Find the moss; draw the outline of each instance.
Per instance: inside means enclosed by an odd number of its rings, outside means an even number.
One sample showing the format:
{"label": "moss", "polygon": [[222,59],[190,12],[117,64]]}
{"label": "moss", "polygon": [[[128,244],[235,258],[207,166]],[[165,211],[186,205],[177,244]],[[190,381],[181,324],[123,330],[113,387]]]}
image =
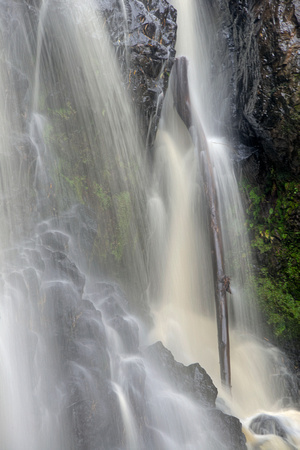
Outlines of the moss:
{"label": "moss", "polygon": [[93,185],[93,192],[97,197],[99,200],[101,207],[104,210],[106,210],[111,207],[111,198],[108,191],[103,186],[98,184],[99,183],[94,182]]}
{"label": "moss", "polygon": [[251,244],[260,265],[256,278],[252,280],[253,286],[256,290],[258,295],[258,300],[266,318],[267,323],[271,325],[275,335],[283,339],[295,339],[300,337],[300,226],[300,183],[296,181],[286,181],[275,172],[271,170],[263,192],[258,186],[245,185],[244,190],[248,198],[247,223],[251,238]]}
{"label": "moss", "polygon": [[280,338],[291,338],[295,339],[300,337],[300,305],[296,298],[288,292],[289,288],[287,281],[284,281],[279,278],[275,278],[271,276],[266,268],[262,268],[260,276],[256,280],[256,288],[260,305],[269,325],[271,325],[276,336]]}
{"label": "moss", "polygon": [[48,108],[48,113],[50,114],[50,118],[52,116],[59,118],[57,119],[70,120],[75,114],[76,116],[76,111],[72,106],[70,101],[67,101],[65,105],[65,107],[63,107],[56,109],[52,109]]}
{"label": "moss", "polygon": [[60,175],[69,185],[73,190],[79,202],[84,204],[85,203],[84,198],[84,192],[88,190],[86,177],[82,176],[75,176],[71,178],[69,178],[61,173]]}
{"label": "moss", "polygon": [[[57,211],[64,211],[75,203],[87,204],[94,213],[97,221],[97,230],[90,255],[85,255],[93,271],[100,268],[101,272],[111,274],[114,270],[113,276],[117,278],[126,269],[124,256],[131,237],[130,228],[132,212],[132,202],[128,188],[136,184],[137,168],[137,161],[125,161],[111,151],[110,142],[102,138],[105,128],[106,113],[104,108],[102,112],[103,124],[91,132],[82,126],[75,106],[67,97],[61,96],[56,98],[51,108],[47,108],[45,112],[50,119],[44,129],[44,139],[47,146],[51,146],[56,155],[52,173],[53,185],[57,187],[56,207]],[[95,127],[92,120],[86,126]],[[91,141],[91,136],[95,136],[95,141]]]}

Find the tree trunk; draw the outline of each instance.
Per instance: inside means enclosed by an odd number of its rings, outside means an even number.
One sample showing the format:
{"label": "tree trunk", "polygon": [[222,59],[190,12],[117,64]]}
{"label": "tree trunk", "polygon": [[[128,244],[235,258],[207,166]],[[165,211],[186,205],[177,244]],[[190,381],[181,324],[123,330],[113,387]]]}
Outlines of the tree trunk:
{"label": "tree trunk", "polygon": [[192,108],[189,92],[188,77],[188,63],[186,57],[181,57],[176,60],[173,67],[171,87],[173,93],[174,105],[179,115],[191,134],[195,147],[197,148],[199,157],[202,151],[204,154],[204,164],[203,171],[210,214],[212,242],[213,246],[213,259],[215,287],[216,317],[217,321],[220,370],[222,384],[230,390],[231,387],[230,350],[227,300],[225,291],[230,292],[229,283],[229,278],[225,274],[224,267],[223,248],[216,190],[213,168],[210,158],[209,151],[206,138],[204,134],[200,120]]}

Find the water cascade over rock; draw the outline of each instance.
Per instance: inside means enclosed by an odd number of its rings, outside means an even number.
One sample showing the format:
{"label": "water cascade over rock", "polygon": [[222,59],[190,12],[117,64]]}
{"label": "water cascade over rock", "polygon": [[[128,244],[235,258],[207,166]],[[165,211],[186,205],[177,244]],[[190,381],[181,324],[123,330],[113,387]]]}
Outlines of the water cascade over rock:
{"label": "water cascade over rock", "polygon": [[[211,102],[218,104],[213,94],[202,104],[203,91],[209,91],[209,65],[204,65],[199,79],[197,51],[189,53],[191,97],[205,133],[215,174],[224,245],[226,271],[232,278],[230,321],[232,325],[232,398],[220,387],[214,305],[214,282],[206,192],[202,175],[202,153],[196,151],[193,133],[194,121],[189,131],[173,107],[172,91],[166,94],[152,164],[145,155],[145,140],[152,146],[174,57],[176,7],[181,17],[179,25],[185,33],[184,15],[190,14],[191,33],[186,34],[191,49],[195,49],[193,39],[205,40],[195,24],[215,24],[205,7],[175,1],[173,7],[166,1],[25,0],[1,0],[0,5],[0,180],[0,212],[1,216],[0,247],[0,434],[2,450],[107,450],[246,449],[246,441],[239,418],[243,420],[249,447],[273,439],[296,448],[299,437],[299,417],[296,411],[274,414],[271,406],[284,391],[273,369],[282,369],[277,351],[246,335],[255,329],[256,316],[251,315],[251,297],[243,291],[248,266],[247,245],[241,226],[243,216],[229,153],[230,146],[222,137],[222,117],[229,112],[221,107],[215,121]],[[144,116],[138,121],[129,96],[135,97],[140,108],[145,104]],[[179,35],[178,51],[185,55],[184,40]],[[199,46],[203,60],[208,60],[203,42]],[[278,380],[268,386],[270,374]],[[244,369],[241,377],[236,367],[240,365]],[[258,414],[258,408],[272,410]],[[214,85],[220,87],[221,76]]]}

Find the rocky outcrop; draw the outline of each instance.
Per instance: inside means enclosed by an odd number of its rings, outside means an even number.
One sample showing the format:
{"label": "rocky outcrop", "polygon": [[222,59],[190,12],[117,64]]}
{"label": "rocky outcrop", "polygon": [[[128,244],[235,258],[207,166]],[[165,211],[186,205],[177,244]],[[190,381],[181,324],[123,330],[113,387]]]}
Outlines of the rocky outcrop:
{"label": "rocky outcrop", "polygon": [[167,377],[174,387],[180,391],[191,396],[199,401],[203,406],[214,407],[217,395],[217,389],[214,385],[210,377],[202,367],[198,364],[192,364],[189,366],[185,366],[175,360],[171,352],[165,348],[161,342],[157,342],[145,350],[145,354],[146,358],[163,376]]}
{"label": "rocky outcrop", "polygon": [[271,165],[279,170],[298,174],[300,169],[300,149],[299,145],[300,104],[299,91],[300,69],[300,31],[299,27],[300,9],[300,0],[279,0],[275,2],[267,0],[243,0],[233,1],[221,2],[227,29],[233,67],[232,85],[234,96],[233,100],[234,122],[236,133],[246,146],[255,148],[259,164],[256,175],[260,174]]}
{"label": "rocky outcrop", "polygon": [[[42,362],[45,357],[48,361],[44,370],[34,375],[44,392],[52,395],[53,409],[62,410],[60,420],[67,428],[66,432],[74,449],[81,450],[124,448],[125,426],[122,403],[132,412],[131,420],[138,431],[138,448],[162,448],[155,429],[155,418],[160,416],[159,406],[152,400],[171,391],[171,398],[180,398],[183,404],[190,401],[195,409],[185,409],[189,415],[188,419],[197,431],[206,449],[246,450],[245,441],[239,420],[220,411],[215,406],[217,390],[207,372],[197,363],[186,366],[176,361],[171,353],[159,342],[140,352],[139,329],[134,318],[127,313],[128,303],[121,290],[115,283],[89,280],[78,268],[71,255],[83,254],[90,244],[81,231],[90,229],[93,234],[93,223],[87,208],[80,207],[87,217],[85,221],[69,223],[70,215],[75,218],[79,213],[78,209],[38,225],[36,239],[28,242],[22,250],[24,261],[29,267],[25,269],[16,270],[6,276],[6,281],[15,291],[22,290],[31,308],[29,338],[35,338],[32,347],[32,361]],[[170,427],[174,426],[176,414],[168,405],[168,401],[162,401]],[[171,428],[169,439],[175,439],[177,430]],[[154,374],[162,388],[161,393],[152,378]],[[199,423],[195,422],[193,411],[199,412]],[[130,441],[126,442],[126,448],[130,448]],[[151,408],[152,403],[155,408],[155,413]]]}
{"label": "rocky outcrop", "polygon": [[105,22],[125,76],[126,84],[135,106],[140,120],[140,129],[148,148],[151,148],[155,137],[161,110],[163,97],[168,85],[169,76],[175,58],[176,24],[177,11],[165,0],[127,0],[123,2],[115,1],[98,0]]}
{"label": "rocky outcrop", "polygon": [[144,352],[146,364],[150,364],[152,370],[154,369],[158,377],[167,380],[168,384],[177,391],[185,395],[206,409],[202,423],[198,427],[203,428],[201,432],[205,440],[206,444],[205,448],[212,448],[216,449],[220,448],[241,450],[246,449],[245,436],[243,435],[240,421],[235,417],[225,414],[216,408],[215,404],[218,392],[212,380],[205,370],[197,363],[186,366],[176,361],[170,351],[164,347],[160,341],[148,347]]}

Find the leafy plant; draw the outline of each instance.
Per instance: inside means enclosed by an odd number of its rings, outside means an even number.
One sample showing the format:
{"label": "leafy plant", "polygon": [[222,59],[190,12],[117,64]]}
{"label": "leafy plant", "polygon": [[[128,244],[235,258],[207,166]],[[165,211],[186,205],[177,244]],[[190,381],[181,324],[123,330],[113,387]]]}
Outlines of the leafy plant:
{"label": "leafy plant", "polygon": [[300,338],[300,240],[300,184],[296,181],[285,181],[280,179],[272,169],[265,185],[269,187],[264,193],[260,187],[246,184],[242,188],[248,199],[247,218],[247,224],[251,239],[251,243],[260,265],[260,270],[258,276],[253,282],[256,288],[259,302],[266,318],[267,323],[271,325],[276,336],[283,338]]}

